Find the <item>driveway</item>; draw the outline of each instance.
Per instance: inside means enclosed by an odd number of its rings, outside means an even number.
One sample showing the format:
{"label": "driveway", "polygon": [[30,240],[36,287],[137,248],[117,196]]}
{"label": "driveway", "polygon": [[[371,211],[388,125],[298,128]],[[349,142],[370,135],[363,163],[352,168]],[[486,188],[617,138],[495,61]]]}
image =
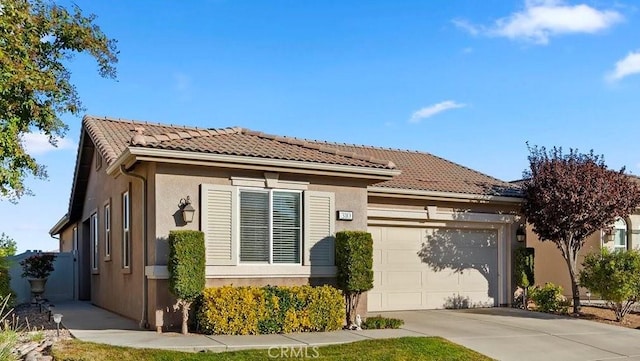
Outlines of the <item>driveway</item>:
{"label": "driveway", "polygon": [[492,308],[488,309],[406,311],[373,313],[389,317],[400,318],[405,321],[403,329],[427,336],[440,336],[498,360],[561,360],[565,361],[576,360],[640,360],[640,331],[596,322],[507,308]]}

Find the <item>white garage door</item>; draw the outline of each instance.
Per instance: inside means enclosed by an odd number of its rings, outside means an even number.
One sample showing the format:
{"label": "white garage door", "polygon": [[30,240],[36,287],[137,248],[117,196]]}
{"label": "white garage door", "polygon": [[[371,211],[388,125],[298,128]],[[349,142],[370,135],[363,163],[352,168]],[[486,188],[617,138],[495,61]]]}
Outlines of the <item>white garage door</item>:
{"label": "white garage door", "polygon": [[497,232],[493,230],[478,230],[447,228],[369,227],[374,241],[374,287],[368,294],[368,311],[453,308],[480,307],[491,307],[497,305],[498,293],[498,270]]}

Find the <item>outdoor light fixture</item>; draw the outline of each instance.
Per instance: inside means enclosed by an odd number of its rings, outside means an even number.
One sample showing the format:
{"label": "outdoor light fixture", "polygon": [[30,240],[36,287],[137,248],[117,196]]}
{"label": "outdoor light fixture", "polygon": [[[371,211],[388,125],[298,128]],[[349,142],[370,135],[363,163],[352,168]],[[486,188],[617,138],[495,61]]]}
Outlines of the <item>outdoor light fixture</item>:
{"label": "outdoor light fixture", "polygon": [[179,206],[181,210],[183,220],[185,223],[189,223],[193,221],[194,216],[195,212],[195,208],[191,205],[190,197],[188,195],[186,198],[182,198],[179,203]]}
{"label": "outdoor light fixture", "polygon": [[609,228],[604,229],[605,242],[610,242],[614,241],[615,235],[615,230],[613,227],[609,227]]}
{"label": "outdoor light fixture", "polygon": [[516,232],[516,238],[518,242],[524,242],[526,239],[526,232],[525,230],[522,226],[518,228]]}
{"label": "outdoor light fixture", "polygon": [[57,335],[59,338],[59,329],[60,325],[63,315],[59,313],[57,313],[53,315],[53,319],[56,324],[57,328]]}

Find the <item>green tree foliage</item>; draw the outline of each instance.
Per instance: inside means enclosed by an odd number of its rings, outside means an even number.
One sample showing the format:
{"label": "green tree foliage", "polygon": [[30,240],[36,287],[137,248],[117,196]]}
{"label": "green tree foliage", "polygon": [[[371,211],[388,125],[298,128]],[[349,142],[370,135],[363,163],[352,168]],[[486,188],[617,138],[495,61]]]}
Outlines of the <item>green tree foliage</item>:
{"label": "green tree foliage", "polygon": [[205,286],[205,256],[204,233],[198,231],[182,230],[180,231],[171,231],[169,235],[169,246],[170,250],[168,263],[169,279],[169,285],[170,291],[179,299],[174,308],[181,308],[183,313],[182,334],[188,334],[188,326],[189,312],[191,305],[202,292]]}
{"label": "green tree foliage", "polygon": [[76,115],[83,110],[76,89],[70,81],[71,74],[64,63],[78,53],[88,54],[97,61],[99,74],[103,77],[114,78],[116,74],[114,65],[117,61],[117,52],[114,40],[109,39],[94,22],[95,15],[84,16],[79,7],[75,6],[70,10],[46,0],[2,0],[0,8],[0,196],[15,200],[29,190],[24,187],[24,178],[29,175],[39,178],[46,178],[46,171],[25,150],[21,139],[27,132],[38,131],[44,133],[52,144],[56,146],[56,138],[64,136],[67,128],[59,116],[65,113]]}
{"label": "green tree foliage", "polygon": [[10,286],[11,277],[9,272],[10,264],[7,258],[15,255],[17,251],[17,244],[13,239],[4,233],[0,234],[0,298],[5,299],[8,304],[12,305],[14,301],[15,295]]}
{"label": "green tree foliage", "polygon": [[346,309],[347,325],[352,325],[361,294],[373,288],[373,241],[370,233],[359,231],[344,231],[336,233],[335,257],[337,269],[337,279],[338,287],[344,292],[346,301]]}
{"label": "green tree foliage", "polygon": [[636,250],[611,252],[605,248],[599,253],[591,253],[586,256],[583,262],[583,268],[579,276],[580,284],[593,292],[597,293],[607,302],[609,306],[615,313],[617,321],[622,321],[629,312],[634,304],[640,300],[640,252]]}
{"label": "green tree foliage", "polygon": [[559,148],[554,148],[548,151],[544,147],[529,148],[530,153],[529,157],[530,169],[524,173],[524,182],[523,189],[525,200],[522,207],[522,211],[528,222],[533,225],[533,230],[541,241],[553,242],[560,251],[567,265],[572,287],[574,313],[579,312],[580,304],[577,265],[579,252],[588,236],[593,233],[609,226],[619,217],[627,217],[640,203],[640,188],[637,183],[624,174],[624,168],[618,171],[608,169],[602,157],[592,153],[584,154],[572,149],[566,154]]}

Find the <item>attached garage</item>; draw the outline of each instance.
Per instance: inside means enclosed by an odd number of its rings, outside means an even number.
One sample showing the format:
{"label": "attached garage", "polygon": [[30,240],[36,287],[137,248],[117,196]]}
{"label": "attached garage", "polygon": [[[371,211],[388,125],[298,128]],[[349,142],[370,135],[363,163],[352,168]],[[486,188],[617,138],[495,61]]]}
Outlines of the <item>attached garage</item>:
{"label": "attached garage", "polygon": [[494,227],[485,225],[481,228],[471,225],[464,227],[445,227],[369,226],[374,242],[374,289],[368,292],[367,302],[368,312],[381,311],[478,307],[491,307],[499,305],[499,295],[501,291],[499,274],[502,267],[499,257],[502,253],[499,241],[503,233],[499,225]]}

